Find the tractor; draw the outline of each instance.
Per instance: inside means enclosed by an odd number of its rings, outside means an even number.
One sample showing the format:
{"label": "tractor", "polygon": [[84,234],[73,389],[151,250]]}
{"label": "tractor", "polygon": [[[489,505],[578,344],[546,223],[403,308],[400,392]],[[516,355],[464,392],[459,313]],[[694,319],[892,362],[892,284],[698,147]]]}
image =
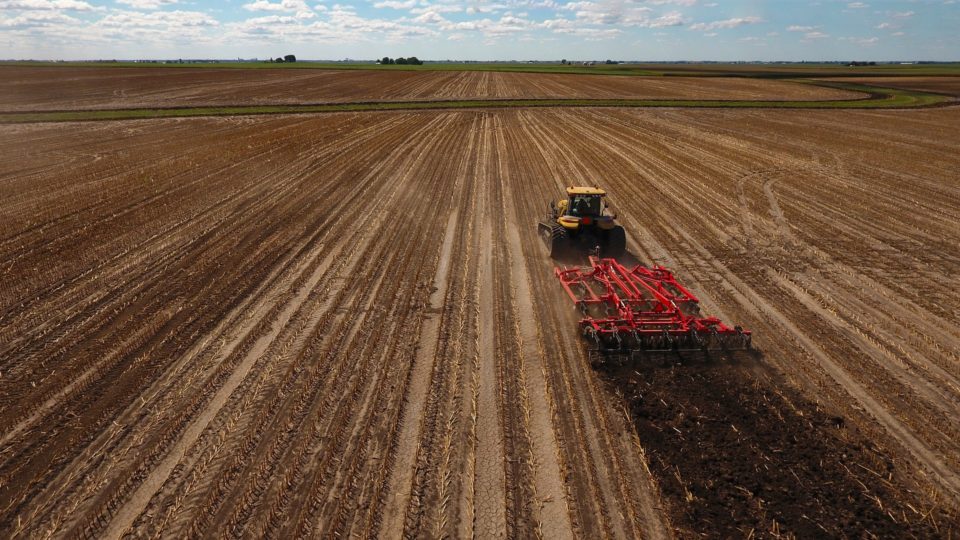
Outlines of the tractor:
{"label": "tractor", "polygon": [[567,199],[550,203],[549,209],[544,220],[538,223],[538,231],[546,244],[552,258],[562,258],[579,254],[598,253],[604,257],[614,258],[622,256],[626,248],[625,230],[615,222],[616,215],[607,213],[608,205],[605,200],[606,192],[598,187],[567,187]]}

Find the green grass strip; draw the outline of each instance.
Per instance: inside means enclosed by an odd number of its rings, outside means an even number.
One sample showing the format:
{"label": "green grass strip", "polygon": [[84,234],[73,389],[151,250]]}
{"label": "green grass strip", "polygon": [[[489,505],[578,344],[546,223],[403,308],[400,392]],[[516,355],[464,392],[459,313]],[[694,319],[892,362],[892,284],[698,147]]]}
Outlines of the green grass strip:
{"label": "green grass strip", "polygon": [[794,81],[866,93],[864,98],[848,100],[794,101],[679,100],[621,99],[547,99],[475,100],[322,104],[166,108],[0,113],[0,123],[91,121],[216,116],[318,113],[380,111],[553,107],[690,108],[751,108],[774,109],[869,109],[930,107],[955,101],[947,96],[916,91],[885,88],[846,83]]}

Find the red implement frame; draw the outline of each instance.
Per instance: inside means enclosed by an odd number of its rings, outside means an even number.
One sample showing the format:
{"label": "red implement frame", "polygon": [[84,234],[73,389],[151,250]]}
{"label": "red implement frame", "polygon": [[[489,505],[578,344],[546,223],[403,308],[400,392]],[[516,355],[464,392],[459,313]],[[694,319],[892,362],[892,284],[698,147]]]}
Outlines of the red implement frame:
{"label": "red implement frame", "polygon": [[667,268],[637,266],[629,270],[614,259],[589,257],[591,267],[557,268],[556,274],[564,288],[584,315],[579,324],[584,334],[600,352],[629,352],[651,350],[675,350],[746,349],[750,347],[750,332],[739,327],[729,327],[715,317],[699,317],[699,300],[679,282]]}

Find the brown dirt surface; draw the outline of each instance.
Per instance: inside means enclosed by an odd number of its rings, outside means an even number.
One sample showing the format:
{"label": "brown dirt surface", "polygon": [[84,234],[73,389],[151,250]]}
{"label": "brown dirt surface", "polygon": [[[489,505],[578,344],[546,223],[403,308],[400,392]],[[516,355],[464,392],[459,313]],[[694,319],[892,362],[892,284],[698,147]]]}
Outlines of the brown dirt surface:
{"label": "brown dirt surface", "polygon": [[242,105],[321,103],[378,101],[426,101],[430,100],[571,98],[701,99],[752,100],[826,100],[855,99],[865,97],[860,93],[787,82],[744,78],[678,78],[465,71],[412,71],[273,69],[34,67],[0,66],[0,111],[26,111]]}
{"label": "brown dirt surface", "polygon": [[909,90],[923,91],[944,94],[954,96],[960,96],[960,76],[943,76],[931,77],[905,76],[901,77],[862,77],[852,78],[846,77],[842,78],[824,79],[839,82],[848,82]]}
{"label": "brown dirt surface", "polygon": [[[957,534],[960,493],[960,296],[960,111],[534,110],[362,113],[0,126],[0,537],[151,536],[317,536],[641,537],[814,534],[947,537]],[[590,367],[576,327],[576,313],[557,282],[534,223],[569,183],[591,183],[608,189],[636,260],[667,265],[701,298],[703,311],[755,331],[756,364],[642,364],[598,372]]]}
{"label": "brown dirt surface", "polygon": [[752,537],[783,533],[801,538],[832,537],[923,538],[943,533],[934,525],[906,517],[912,501],[902,486],[891,481],[897,465],[840,416],[833,416],[768,374],[751,369],[752,357],[732,360],[714,352],[711,357],[689,354],[647,359],[645,365],[609,366],[604,371],[613,386],[626,397],[652,468],[672,509],[678,536]]}

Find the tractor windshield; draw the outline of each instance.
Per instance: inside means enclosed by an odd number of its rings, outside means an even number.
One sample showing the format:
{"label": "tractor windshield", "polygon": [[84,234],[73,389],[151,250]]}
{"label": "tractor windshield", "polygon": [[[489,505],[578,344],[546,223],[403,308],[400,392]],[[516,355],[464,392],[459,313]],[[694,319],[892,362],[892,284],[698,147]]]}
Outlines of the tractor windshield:
{"label": "tractor windshield", "polygon": [[569,207],[569,214],[573,216],[599,216],[601,212],[601,197],[598,195],[576,195],[570,197]]}

